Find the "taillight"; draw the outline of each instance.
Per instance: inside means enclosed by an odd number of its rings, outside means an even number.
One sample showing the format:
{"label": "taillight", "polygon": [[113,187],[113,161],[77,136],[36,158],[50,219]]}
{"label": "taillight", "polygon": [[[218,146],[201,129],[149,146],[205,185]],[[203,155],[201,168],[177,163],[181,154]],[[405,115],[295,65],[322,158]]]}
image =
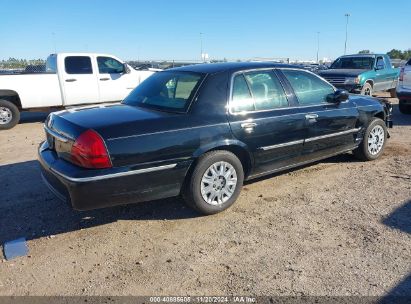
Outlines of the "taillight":
{"label": "taillight", "polygon": [[401,68],[400,72],[399,81],[403,81],[404,75],[404,68]]}
{"label": "taillight", "polygon": [[85,168],[108,168],[112,167],[111,161],[108,154],[104,141],[98,133],[90,129],[81,134],[76,140],[72,147],[71,152],[71,161],[75,164]]}

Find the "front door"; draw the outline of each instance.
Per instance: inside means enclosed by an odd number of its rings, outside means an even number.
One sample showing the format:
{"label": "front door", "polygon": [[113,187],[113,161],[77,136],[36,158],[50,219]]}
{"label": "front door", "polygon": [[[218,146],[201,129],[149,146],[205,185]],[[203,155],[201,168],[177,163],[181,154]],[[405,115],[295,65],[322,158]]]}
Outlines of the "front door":
{"label": "front door", "polygon": [[356,147],[356,136],[359,130],[356,126],[359,116],[359,114],[355,104],[348,100],[337,104],[327,101],[327,97],[334,95],[334,88],[329,84],[317,76],[304,70],[286,69],[282,69],[282,72],[290,84],[298,100],[299,107],[304,110],[305,121],[308,131],[304,142],[302,156],[304,161],[320,158]]}
{"label": "front door", "polygon": [[229,121],[234,136],[247,145],[254,157],[254,171],[251,176],[256,176],[283,168],[300,161],[304,137],[306,136],[305,117],[299,110],[290,106],[282,85],[275,72],[271,70],[259,70],[235,74],[233,79],[231,92]]}
{"label": "front door", "polygon": [[91,57],[87,56],[68,56],[64,58],[64,64],[65,70],[61,72],[62,82],[64,89],[64,105],[77,105],[95,103],[99,103],[99,92],[97,80],[97,72],[93,69]]}

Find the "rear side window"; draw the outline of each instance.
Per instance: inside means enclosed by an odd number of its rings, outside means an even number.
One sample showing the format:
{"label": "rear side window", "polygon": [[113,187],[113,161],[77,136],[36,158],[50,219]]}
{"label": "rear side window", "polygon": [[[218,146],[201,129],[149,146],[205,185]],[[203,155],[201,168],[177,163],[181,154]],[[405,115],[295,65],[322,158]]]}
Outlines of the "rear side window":
{"label": "rear side window", "polygon": [[334,93],[333,87],[318,77],[312,74],[302,70],[282,70],[282,71],[290,83],[298,99],[300,105],[306,106],[307,105],[312,105],[324,103],[327,103],[327,96]]}
{"label": "rear side window", "polygon": [[92,69],[91,58],[87,56],[69,56],[65,58],[65,69],[67,74],[91,74],[93,73]]}
{"label": "rear side window", "polygon": [[231,108],[233,112],[254,111],[254,103],[247,83],[245,78],[243,74],[235,76],[233,84],[233,91],[232,95]]}
{"label": "rear side window", "polygon": [[232,99],[230,104],[232,112],[235,112],[269,110],[288,106],[288,102],[283,89],[279,81],[274,73],[270,71],[257,71],[238,75],[234,77]]}
{"label": "rear side window", "polygon": [[407,65],[411,65],[411,60],[410,58],[406,64]]}

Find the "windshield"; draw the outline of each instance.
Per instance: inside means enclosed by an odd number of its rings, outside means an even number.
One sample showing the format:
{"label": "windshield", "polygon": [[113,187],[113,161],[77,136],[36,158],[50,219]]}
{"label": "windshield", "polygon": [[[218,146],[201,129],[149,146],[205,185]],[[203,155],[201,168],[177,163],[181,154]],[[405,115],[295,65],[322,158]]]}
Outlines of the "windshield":
{"label": "windshield", "polygon": [[187,72],[173,71],[165,71],[156,73],[151,76],[134,89],[130,94],[123,102],[124,104],[167,111],[180,112],[186,112],[192,99],[204,76],[203,74]]}
{"label": "windshield", "polygon": [[330,68],[333,69],[372,69],[374,65],[374,58],[372,57],[340,57],[332,64]]}

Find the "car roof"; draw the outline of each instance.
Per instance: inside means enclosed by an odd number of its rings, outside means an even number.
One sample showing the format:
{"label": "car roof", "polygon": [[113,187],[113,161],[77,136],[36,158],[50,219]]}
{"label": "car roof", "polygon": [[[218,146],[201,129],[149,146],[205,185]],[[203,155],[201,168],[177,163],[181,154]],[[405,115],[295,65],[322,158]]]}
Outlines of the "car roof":
{"label": "car roof", "polygon": [[285,64],[269,62],[228,62],[226,63],[213,63],[199,64],[180,67],[170,69],[167,71],[177,71],[194,72],[211,74],[215,73],[228,71],[230,72],[234,72],[243,70],[265,68],[294,68],[301,69],[302,67],[300,66]]}
{"label": "car roof", "polygon": [[339,57],[370,57],[381,56],[385,56],[388,54],[352,54],[348,55],[344,55]]}

